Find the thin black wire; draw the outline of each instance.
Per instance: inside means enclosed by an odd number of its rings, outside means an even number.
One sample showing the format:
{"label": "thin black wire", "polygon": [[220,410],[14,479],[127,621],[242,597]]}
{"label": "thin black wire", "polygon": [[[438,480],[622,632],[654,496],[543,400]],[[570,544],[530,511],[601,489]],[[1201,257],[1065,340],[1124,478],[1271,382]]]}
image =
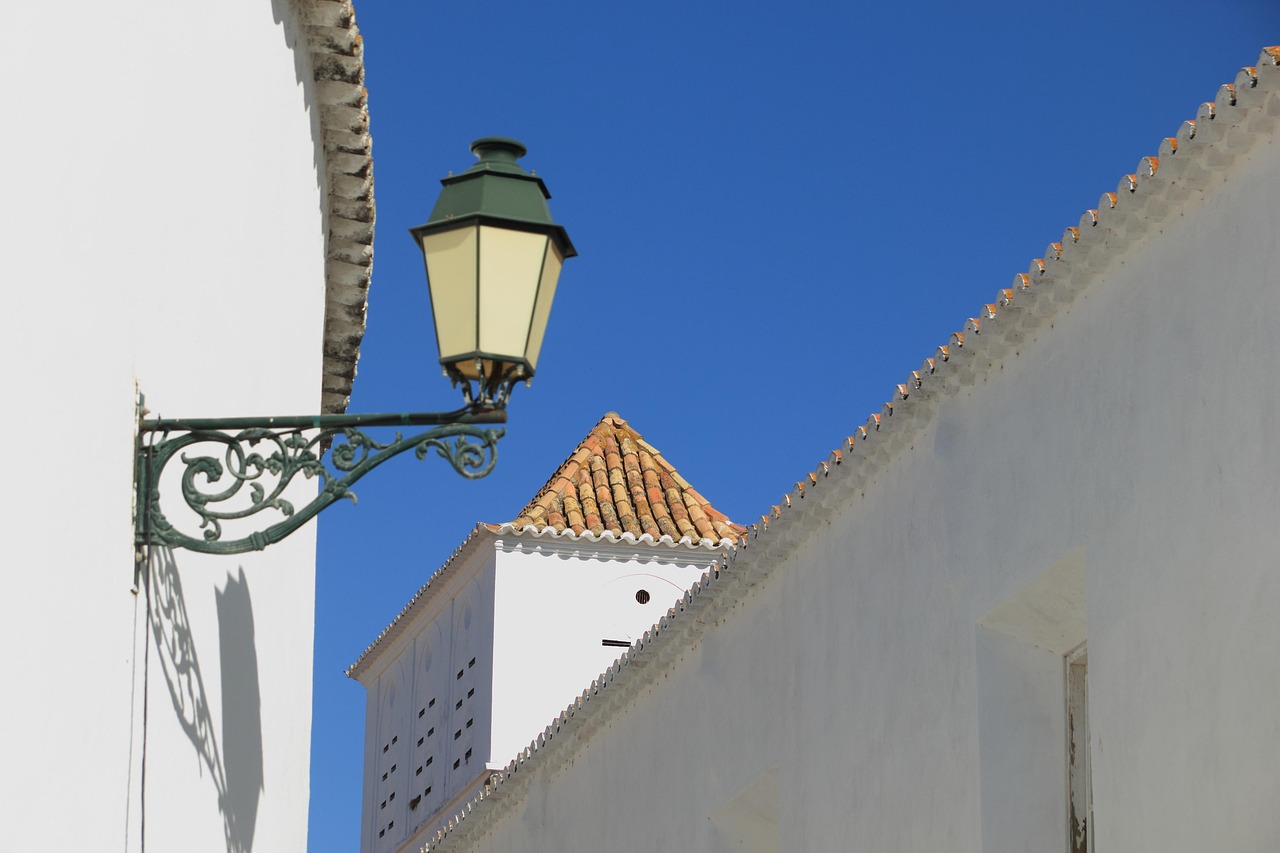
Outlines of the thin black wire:
{"label": "thin black wire", "polygon": [[140,835],[139,852],[146,853],[146,782],[147,760],[147,737],[149,706],[149,661],[152,642],[152,571],[154,547],[151,543],[151,517],[149,499],[154,485],[151,480],[153,475],[152,460],[153,434],[152,444],[145,446],[144,488],[142,492],[142,528],[145,547],[142,577],[143,592],[146,597],[144,633],[143,685],[139,795],[139,831]]}
{"label": "thin black wire", "polygon": [[143,669],[143,695],[139,798],[140,853],[145,853],[146,845],[146,790],[149,696],[149,660],[152,641],[152,602],[151,579],[153,546],[148,545],[146,551],[146,562],[144,574],[144,590],[146,597],[144,639],[145,643]]}
{"label": "thin black wire", "polygon": [[[126,853],[131,849],[130,840],[133,828],[133,811],[135,807],[134,771],[135,767],[134,762],[135,748],[140,748],[141,742],[137,729],[138,695],[137,691],[138,661],[136,651],[139,628],[137,621],[138,608],[137,597],[145,594],[142,569],[140,544],[135,541],[134,548],[134,584],[131,591],[135,598],[133,614],[132,655],[132,665],[130,683],[129,739],[126,810],[125,814],[124,849]],[[148,629],[145,624],[142,628],[145,641]]]}

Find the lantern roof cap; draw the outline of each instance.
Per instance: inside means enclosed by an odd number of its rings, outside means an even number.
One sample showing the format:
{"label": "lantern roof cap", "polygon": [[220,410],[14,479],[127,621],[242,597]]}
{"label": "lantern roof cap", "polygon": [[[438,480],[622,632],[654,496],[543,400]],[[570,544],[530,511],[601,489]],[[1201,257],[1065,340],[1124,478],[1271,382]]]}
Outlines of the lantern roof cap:
{"label": "lantern roof cap", "polygon": [[563,227],[555,223],[546,202],[551,196],[541,178],[528,172],[516,162],[528,152],[525,145],[509,137],[491,136],[476,139],[469,148],[479,161],[462,173],[449,175],[441,180],[443,188],[427,222],[410,231],[419,240],[424,233],[441,230],[477,220],[551,234],[556,238],[563,257],[571,257],[577,254]]}

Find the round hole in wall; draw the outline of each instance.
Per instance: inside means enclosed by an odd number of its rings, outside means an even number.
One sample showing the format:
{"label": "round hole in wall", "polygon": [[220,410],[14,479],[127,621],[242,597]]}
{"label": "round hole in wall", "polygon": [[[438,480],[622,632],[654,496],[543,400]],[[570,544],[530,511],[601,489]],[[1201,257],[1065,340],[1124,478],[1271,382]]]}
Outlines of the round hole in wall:
{"label": "round hole in wall", "polygon": [[649,603],[651,597],[649,592],[645,589],[641,589],[636,592],[635,597],[636,601],[641,605]]}

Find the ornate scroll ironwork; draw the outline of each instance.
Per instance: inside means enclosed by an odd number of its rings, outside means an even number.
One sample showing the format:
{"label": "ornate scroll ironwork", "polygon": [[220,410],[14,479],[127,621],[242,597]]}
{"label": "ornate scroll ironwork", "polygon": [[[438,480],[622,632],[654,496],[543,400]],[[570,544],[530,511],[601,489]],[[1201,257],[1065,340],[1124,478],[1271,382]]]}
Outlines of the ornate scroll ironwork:
{"label": "ornate scroll ironwork", "polygon": [[[288,536],[328,506],[341,499],[357,500],[351,485],[385,461],[411,449],[421,461],[433,450],[461,475],[471,480],[486,476],[497,462],[497,442],[505,431],[477,425],[506,422],[503,410],[467,408],[456,412],[397,415],[342,415],[290,418],[183,420],[142,420],[136,461],[137,499],[136,539],[140,546],[151,544],[218,554],[233,554],[262,549]],[[198,517],[201,534],[193,536],[178,530],[161,509],[159,485],[164,468],[177,457],[183,464],[181,487],[186,507]],[[240,539],[223,539],[223,523],[247,519],[269,509],[283,518]],[[298,508],[283,495],[298,475],[322,481],[316,497]],[[390,442],[379,442],[358,427],[437,424],[430,430],[405,438],[398,431]],[[222,456],[182,452],[198,445],[222,445]]]}

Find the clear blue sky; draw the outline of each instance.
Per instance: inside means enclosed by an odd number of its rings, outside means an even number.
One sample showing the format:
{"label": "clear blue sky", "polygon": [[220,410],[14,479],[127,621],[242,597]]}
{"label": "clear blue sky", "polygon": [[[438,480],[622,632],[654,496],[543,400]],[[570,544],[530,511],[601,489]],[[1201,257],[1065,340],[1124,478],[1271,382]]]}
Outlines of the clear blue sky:
{"label": "clear blue sky", "polygon": [[1267,44],[1280,44],[1280,6],[1273,0],[995,2],[611,4],[401,3],[354,0],[364,40],[372,119],[378,224],[367,331],[350,411],[444,410],[461,403],[437,367],[421,258],[405,229],[426,220],[444,174],[470,166],[469,141],[483,135],[516,136],[553,194],[552,209],[582,254],[566,264],[535,384],[516,390],[497,469],[486,481],[466,482],[439,460],[398,459],[361,484],[359,506],[333,509],[320,521],[309,849],[347,852],[358,848],[365,690],[342,673],[479,521],[510,521],[604,412],[618,410],[717,507],[750,524],[887,399],[900,381],[1116,184]]}

